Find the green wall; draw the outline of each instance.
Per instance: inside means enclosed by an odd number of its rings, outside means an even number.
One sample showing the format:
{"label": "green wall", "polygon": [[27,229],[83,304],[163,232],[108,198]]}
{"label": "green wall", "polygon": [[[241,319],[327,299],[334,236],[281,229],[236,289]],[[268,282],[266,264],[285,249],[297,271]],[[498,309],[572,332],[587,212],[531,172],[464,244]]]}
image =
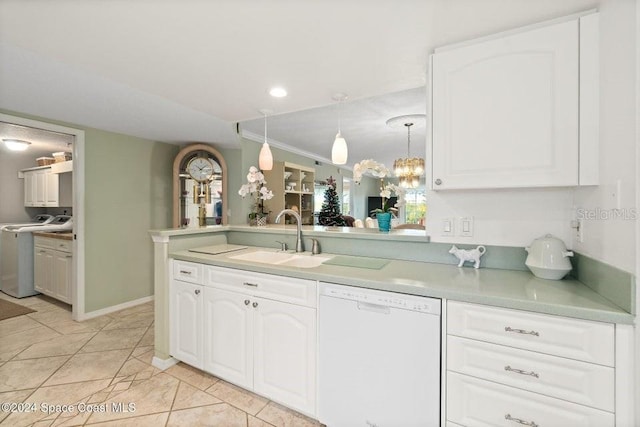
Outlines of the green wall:
{"label": "green wall", "polygon": [[85,308],[88,312],[153,295],[153,245],[147,230],[170,227],[172,212],[172,167],[174,158],[179,150],[178,146],[92,129],[86,129],[85,142]]}

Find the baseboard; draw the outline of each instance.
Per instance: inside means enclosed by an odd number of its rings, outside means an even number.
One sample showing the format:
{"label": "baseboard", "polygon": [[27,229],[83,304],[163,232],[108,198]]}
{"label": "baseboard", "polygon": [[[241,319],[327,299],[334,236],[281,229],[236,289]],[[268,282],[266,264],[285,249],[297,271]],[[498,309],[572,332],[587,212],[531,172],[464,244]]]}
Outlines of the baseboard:
{"label": "baseboard", "polygon": [[129,308],[149,302],[154,300],[154,296],[152,295],[112,306],[90,312],[78,316],[78,321],[87,320]]}
{"label": "baseboard", "polygon": [[167,359],[161,359],[155,356],[154,356],[152,360],[152,365],[157,368],[163,371],[180,362],[176,359],[172,357],[170,357]]}

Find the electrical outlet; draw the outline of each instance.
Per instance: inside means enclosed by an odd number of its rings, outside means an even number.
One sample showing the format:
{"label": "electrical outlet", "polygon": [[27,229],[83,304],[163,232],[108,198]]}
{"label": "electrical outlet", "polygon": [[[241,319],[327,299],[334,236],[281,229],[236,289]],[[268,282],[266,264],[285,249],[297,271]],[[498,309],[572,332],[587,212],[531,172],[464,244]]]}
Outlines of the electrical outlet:
{"label": "electrical outlet", "polygon": [[583,243],[584,241],[584,220],[582,219],[577,219],[574,221],[572,221],[572,225],[574,229],[574,238],[576,242]]}
{"label": "electrical outlet", "polygon": [[455,232],[454,222],[454,218],[444,218],[442,221],[442,236],[454,236]]}
{"label": "electrical outlet", "polygon": [[465,237],[469,237],[473,236],[473,217],[463,217],[461,218],[460,219],[460,235]]}

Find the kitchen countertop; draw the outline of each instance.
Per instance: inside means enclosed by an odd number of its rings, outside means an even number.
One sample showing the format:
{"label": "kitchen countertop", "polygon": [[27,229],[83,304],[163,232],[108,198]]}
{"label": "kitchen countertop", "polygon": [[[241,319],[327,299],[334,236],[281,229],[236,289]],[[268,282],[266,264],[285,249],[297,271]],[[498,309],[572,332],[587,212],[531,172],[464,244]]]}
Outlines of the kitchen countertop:
{"label": "kitchen countertop", "polygon": [[[568,279],[559,281],[540,279],[525,271],[464,267],[441,264],[412,261],[392,260],[381,269],[371,269],[324,264],[313,268],[301,268],[236,260],[229,257],[257,250],[276,251],[272,248],[249,247],[243,250],[214,255],[179,250],[168,255],[172,258],[199,263],[245,270],[368,288],[414,295],[434,297],[537,312],[611,323],[633,324],[634,317],[580,282]],[[324,252],[321,256],[334,256]]]}
{"label": "kitchen countertop", "polygon": [[33,232],[32,235],[37,236],[51,238],[63,240],[73,240],[73,233],[71,232]]}

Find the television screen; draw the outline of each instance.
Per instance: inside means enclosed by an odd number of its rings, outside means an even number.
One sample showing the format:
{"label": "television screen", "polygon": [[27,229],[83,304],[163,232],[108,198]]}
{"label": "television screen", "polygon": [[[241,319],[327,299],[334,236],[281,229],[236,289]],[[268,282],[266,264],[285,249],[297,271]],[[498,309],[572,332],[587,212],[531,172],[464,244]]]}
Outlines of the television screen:
{"label": "television screen", "polygon": [[[369,196],[367,203],[367,213],[369,217],[375,218],[375,213],[371,213],[372,210],[382,208],[382,197],[376,196]],[[390,197],[388,200],[389,207],[393,207],[397,202],[397,197]]]}

